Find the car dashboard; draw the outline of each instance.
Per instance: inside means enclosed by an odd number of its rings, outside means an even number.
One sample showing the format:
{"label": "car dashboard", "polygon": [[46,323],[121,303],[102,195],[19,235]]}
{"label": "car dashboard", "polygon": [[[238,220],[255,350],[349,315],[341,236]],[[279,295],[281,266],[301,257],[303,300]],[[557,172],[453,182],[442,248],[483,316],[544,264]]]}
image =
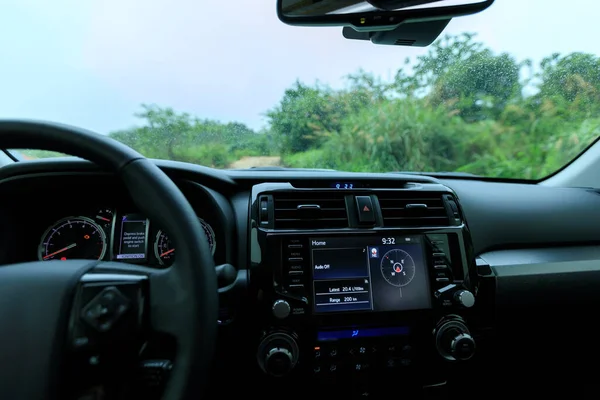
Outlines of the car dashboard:
{"label": "car dashboard", "polygon": [[[551,393],[560,383],[572,390],[587,390],[592,374],[584,363],[600,354],[595,345],[594,311],[600,301],[600,195],[590,188],[549,188],[533,184],[492,181],[473,178],[441,179],[418,175],[350,173],[331,171],[277,170],[222,171],[183,163],[155,161],[180,188],[193,207],[208,238],[216,265],[232,265],[236,276],[220,283],[219,334],[211,389],[227,395],[258,395],[271,399],[285,394],[381,398],[394,392],[428,398],[479,398],[479,389],[510,394],[518,387],[532,394]],[[166,232],[139,212],[118,178],[85,161],[62,159],[19,163],[0,169],[0,264],[73,257],[110,260],[168,269],[176,260]],[[174,362],[169,344],[160,338],[143,352],[143,358],[155,362],[139,367],[154,395],[167,370],[156,369],[156,359]],[[232,384],[244,376],[244,384]]]}
{"label": "car dashboard", "polygon": [[[11,188],[11,195],[4,198],[1,214],[4,221],[3,227],[10,227],[10,232],[4,232],[1,252],[4,262],[20,262],[78,258],[146,265],[155,268],[168,268],[175,262],[175,252],[168,235],[161,227],[146,218],[132,202],[125,188],[112,177],[96,176],[90,179],[90,174],[34,177]],[[181,184],[188,198],[193,200],[194,207],[209,244],[216,263],[228,263],[228,247],[231,231],[227,224],[228,203],[217,194],[202,186],[187,182]]]}

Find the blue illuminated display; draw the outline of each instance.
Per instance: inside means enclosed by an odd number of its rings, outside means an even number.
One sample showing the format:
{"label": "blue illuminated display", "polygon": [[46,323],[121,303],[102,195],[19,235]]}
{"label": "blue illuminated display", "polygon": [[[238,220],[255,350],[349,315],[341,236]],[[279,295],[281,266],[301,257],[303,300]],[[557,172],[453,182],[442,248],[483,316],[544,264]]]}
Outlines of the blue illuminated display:
{"label": "blue illuminated display", "polygon": [[332,187],[338,189],[353,189],[356,187],[354,183],[348,182],[337,182],[333,184]]}
{"label": "blue illuminated display", "polygon": [[331,341],[336,340],[358,338],[393,336],[408,336],[411,330],[407,327],[386,327],[384,328],[356,328],[340,330],[322,331],[318,332],[317,339],[319,341]]}

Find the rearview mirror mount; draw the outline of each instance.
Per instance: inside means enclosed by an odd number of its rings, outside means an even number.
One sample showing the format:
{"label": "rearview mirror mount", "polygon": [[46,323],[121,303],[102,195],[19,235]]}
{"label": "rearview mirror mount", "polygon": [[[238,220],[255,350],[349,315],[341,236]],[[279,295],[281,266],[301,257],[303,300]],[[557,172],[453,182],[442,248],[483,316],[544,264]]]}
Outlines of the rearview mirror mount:
{"label": "rearview mirror mount", "polygon": [[371,32],[376,31],[392,31],[405,22],[423,22],[439,20],[449,20],[455,17],[465,16],[475,14],[485,10],[493,4],[495,0],[353,0],[277,0],[277,13],[280,20],[287,24],[295,26],[337,26],[350,27],[357,31]]}
{"label": "rearview mirror mount", "polygon": [[409,46],[416,47],[424,47],[428,46],[435,41],[451,20],[449,19],[441,19],[422,22],[411,22],[403,23],[394,29],[390,30],[366,31],[358,31],[350,27],[343,27],[343,35],[346,39],[357,40],[370,40],[373,44],[384,45]]}

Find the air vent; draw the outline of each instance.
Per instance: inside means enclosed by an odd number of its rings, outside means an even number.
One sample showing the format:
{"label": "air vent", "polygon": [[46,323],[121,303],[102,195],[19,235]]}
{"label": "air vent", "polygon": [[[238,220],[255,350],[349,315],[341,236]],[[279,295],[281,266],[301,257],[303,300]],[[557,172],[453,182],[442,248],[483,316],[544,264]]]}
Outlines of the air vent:
{"label": "air vent", "polygon": [[275,229],[317,229],[340,228],[348,227],[348,219],[346,207],[345,196],[337,193],[321,193],[312,191],[304,193],[302,192],[278,193],[274,195],[274,217]]}
{"label": "air vent", "polygon": [[426,227],[449,226],[450,222],[447,210],[444,204],[442,194],[429,192],[399,192],[378,193],[378,197],[385,227]]}

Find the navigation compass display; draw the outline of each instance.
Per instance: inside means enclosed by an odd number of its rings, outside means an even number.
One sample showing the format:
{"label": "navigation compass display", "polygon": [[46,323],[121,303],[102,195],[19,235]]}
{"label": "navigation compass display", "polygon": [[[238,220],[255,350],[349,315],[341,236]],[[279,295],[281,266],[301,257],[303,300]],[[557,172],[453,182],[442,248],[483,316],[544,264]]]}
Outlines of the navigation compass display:
{"label": "navigation compass display", "polygon": [[380,267],[383,278],[391,285],[400,288],[406,286],[411,283],[411,282],[415,276],[416,267],[413,258],[406,251],[399,249],[392,249],[385,253],[382,258]]}

